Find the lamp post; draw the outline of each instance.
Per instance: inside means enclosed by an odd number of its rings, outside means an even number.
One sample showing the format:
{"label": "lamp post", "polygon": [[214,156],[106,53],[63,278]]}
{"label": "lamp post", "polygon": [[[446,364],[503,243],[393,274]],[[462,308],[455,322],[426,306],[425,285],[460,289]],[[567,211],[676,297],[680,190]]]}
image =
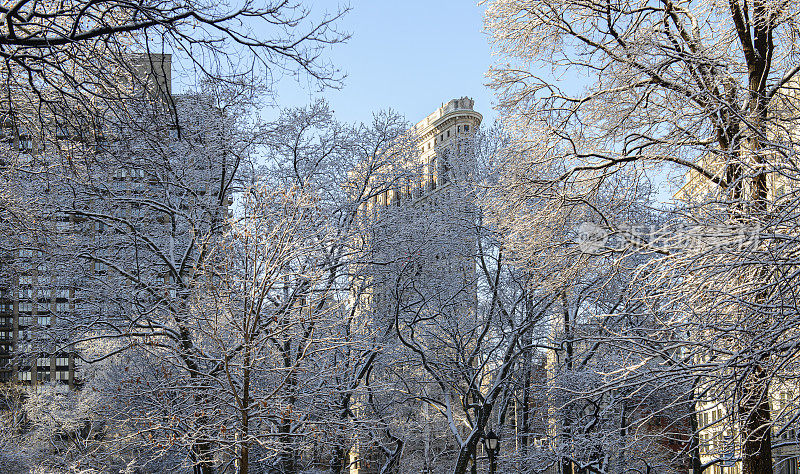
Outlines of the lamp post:
{"label": "lamp post", "polygon": [[486,445],[490,462],[490,467],[489,474],[496,474],[496,456],[499,449],[499,439],[497,435],[491,430],[486,434],[485,439]]}

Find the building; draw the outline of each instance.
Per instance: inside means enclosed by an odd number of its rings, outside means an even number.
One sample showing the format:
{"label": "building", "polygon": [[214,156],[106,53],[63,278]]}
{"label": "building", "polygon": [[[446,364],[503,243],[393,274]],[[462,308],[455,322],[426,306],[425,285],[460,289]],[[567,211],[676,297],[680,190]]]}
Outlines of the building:
{"label": "building", "polygon": [[[772,99],[767,136],[758,139],[763,149],[749,154],[747,148],[749,129],[740,132],[742,147],[738,155],[725,150],[700,157],[696,162],[709,173],[735,179],[729,189],[724,189],[694,170],[686,173],[684,183],[674,197],[687,204],[687,213],[695,223],[688,241],[693,244],[690,253],[701,263],[696,266],[707,289],[699,300],[696,316],[704,319],[693,327],[700,342],[686,351],[691,351],[699,366],[706,364],[696,390],[697,399],[695,417],[701,463],[709,466],[705,471],[714,474],[740,474],[742,470],[742,426],[750,412],[746,400],[749,389],[763,391],[769,417],[763,427],[769,426],[773,474],[794,474],[800,471],[800,443],[797,419],[800,388],[796,355],[770,354],[765,359],[767,377],[754,382],[748,379],[748,366],[737,361],[756,358],[748,345],[755,341],[755,346],[761,348],[762,335],[775,347],[797,339],[795,312],[767,304],[754,310],[752,304],[766,285],[781,300],[793,305],[796,282],[793,277],[765,277],[763,271],[775,274],[791,269],[788,273],[794,273],[794,265],[784,263],[778,255],[790,252],[784,247],[778,253],[771,247],[787,235],[797,236],[795,217],[786,218],[784,212],[793,207],[797,189],[797,168],[785,151],[796,147],[796,81],[790,81]],[[764,332],[761,328],[773,325],[784,325],[774,332]],[[729,333],[733,320],[741,327]]]}
{"label": "building", "polygon": [[[153,323],[183,296],[184,280],[195,271],[197,233],[222,233],[230,202],[229,190],[219,185],[218,179],[230,165],[224,161],[230,134],[230,123],[206,96],[186,94],[163,100],[171,76],[169,55],[133,57],[134,70],[146,77],[130,79],[131,86],[144,85],[138,100],[133,93],[111,114],[88,129],[82,124],[64,124],[54,117],[50,129],[38,134],[16,129],[12,120],[6,120],[0,145],[9,159],[2,165],[7,191],[25,212],[16,222],[2,215],[0,240],[0,380],[34,384],[55,380],[74,386],[80,383],[80,361],[86,350],[97,350],[103,336],[119,337],[127,331],[143,338],[153,331]],[[181,116],[181,124],[175,124],[174,116]],[[151,80],[148,73],[160,76]]]}
{"label": "building", "polygon": [[[449,101],[412,127],[405,142],[398,143],[394,161],[369,178],[369,199],[359,207],[358,216],[362,230],[359,244],[369,256],[369,262],[354,271],[361,279],[354,296],[359,331],[374,331],[380,337],[389,337],[385,328],[391,328],[395,317],[402,319],[417,317],[429,318],[430,323],[417,325],[427,349],[446,351],[445,347],[439,348],[433,319],[444,320],[474,317],[477,303],[477,291],[474,274],[476,245],[475,215],[471,184],[477,164],[472,142],[483,117],[473,109],[474,100],[463,97]],[[401,463],[403,472],[424,471],[435,465],[431,460],[447,449],[447,435],[437,435],[439,429],[448,430],[432,421],[438,417],[427,403],[419,402],[414,424],[420,431],[413,437],[425,440],[419,445],[404,445]],[[381,466],[374,447],[359,439],[358,446],[350,452],[350,472],[364,474],[378,472]],[[423,376],[421,368],[397,360],[398,370]],[[422,460],[419,466],[414,465],[415,460]]]}

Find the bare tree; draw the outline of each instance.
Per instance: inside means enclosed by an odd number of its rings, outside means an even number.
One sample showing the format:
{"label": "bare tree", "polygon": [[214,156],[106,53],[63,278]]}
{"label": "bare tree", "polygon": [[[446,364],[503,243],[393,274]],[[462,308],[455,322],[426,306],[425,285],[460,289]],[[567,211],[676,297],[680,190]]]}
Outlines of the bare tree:
{"label": "bare tree", "polygon": [[0,47],[2,88],[0,116],[19,135],[52,145],[51,141],[68,134],[89,141],[102,134],[105,120],[125,119],[127,100],[140,97],[143,91],[171,103],[171,68],[191,86],[210,79],[232,82],[260,82],[269,89],[273,80],[283,75],[305,74],[322,86],[338,86],[343,75],[321,56],[326,47],[346,40],[347,35],[336,30],[336,22],[348,10],[344,8],[317,15],[301,4],[283,0],[264,2],[241,1],[223,5],[209,5],[196,2],[171,2],[75,1],[59,4],[13,0],[4,2],[0,9],[4,20],[0,29]]}
{"label": "bare tree", "polygon": [[[725,416],[737,427],[744,473],[772,472],[770,397],[773,383],[793,372],[779,376],[776,368],[786,361],[782,341],[794,333],[787,328],[770,332],[777,322],[795,318],[795,312],[781,302],[790,292],[782,258],[774,258],[774,248],[786,248],[787,242],[770,231],[759,232],[759,244],[732,247],[738,235],[752,235],[750,229],[792,228],[794,200],[782,191],[796,188],[794,117],[796,90],[796,3],[783,1],[675,2],[670,0],[597,4],[592,2],[521,2],[498,0],[488,6],[486,24],[496,45],[511,63],[491,70],[492,81],[522,154],[510,163],[507,183],[517,197],[507,209],[517,216],[515,228],[529,236],[545,237],[534,225],[546,222],[545,214],[518,212],[522,198],[552,197],[546,208],[567,214],[582,212],[607,233],[631,237],[623,247],[648,247],[667,256],[641,274],[650,279],[669,268],[659,280],[660,309],[669,309],[675,320],[665,331],[681,337],[690,356],[679,363],[695,367],[694,377],[687,372],[684,379],[705,378],[693,388],[713,386],[735,373],[736,387],[722,391],[732,398]],[[640,223],[619,211],[646,202],[650,184],[671,169],[689,177],[682,194],[689,206],[670,220],[673,226],[665,233],[633,231]],[[560,75],[571,74],[584,80],[564,87],[535,70],[542,64]],[[664,236],[688,235],[720,238],[724,245],[689,245]],[[732,330],[756,342],[759,349],[737,342],[723,343]],[[719,360],[715,370],[705,372],[698,360]],[[746,352],[749,363],[734,363]],[[543,217],[524,222],[522,215]],[[695,229],[684,233],[675,231],[683,226]],[[737,321],[734,329],[720,321]],[[705,468],[698,463],[692,468],[699,472]],[[698,412],[691,425],[697,427]]]}

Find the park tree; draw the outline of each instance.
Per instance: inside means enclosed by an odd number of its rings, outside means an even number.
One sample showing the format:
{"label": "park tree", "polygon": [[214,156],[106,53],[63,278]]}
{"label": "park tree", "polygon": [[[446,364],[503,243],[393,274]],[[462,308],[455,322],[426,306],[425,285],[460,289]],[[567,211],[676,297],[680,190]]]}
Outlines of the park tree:
{"label": "park tree", "polygon": [[[64,232],[50,241],[50,263],[65,287],[75,287],[75,311],[59,311],[54,325],[33,332],[38,344],[55,352],[75,346],[85,390],[102,395],[99,411],[119,429],[107,438],[103,453],[113,453],[142,468],[165,469],[183,466],[202,472],[231,469],[243,472],[264,466],[290,473],[322,464],[342,470],[353,443],[352,425],[372,426],[370,420],[354,410],[355,394],[379,351],[369,334],[357,332],[349,303],[357,277],[354,261],[363,255],[356,238],[362,230],[354,216],[359,206],[374,193],[391,185],[395,160],[404,155],[404,148],[392,146],[401,141],[408,126],[394,113],[377,114],[373,123],[356,127],[336,122],[325,103],[285,111],[272,123],[252,122],[240,91],[211,89],[204,95],[177,97],[187,108],[184,132],[179,136],[150,116],[109,140],[102,158],[119,160],[107,179],[85,180],[72,174],[57,176],[71,185],[55,185],[48,195],[52,216],[65,218]],[[358,162],[368,165],[368,174],[354,173]],[[77,162],[75,174],[92,163],[86,159]]]}
{"label": "park tree", "polygon": [[115,0],[98,2],[74,1],[58,4],[23,1],[5,1],[0,9],[4,19],[0,32],[0,56],[4,59],[0,74],[4,85],[1,96],[3,121],[13,128],[16,134],[48,142],[68,133],[89,141],[101,134],[106,121],[125,120],[127,100],[139,98],[143,91],[172,100],[171,68],[187,87],[195,87],[205,79],[234,83],[258,81],[270,91],[273,82],[285,75],[306,75],[322,87],[341,85],[342,74],[325,59],[323,52],[328,46],[344,41],[348,36],[337,30],[336,23],[348,9],[342,7],[329,13],[314,12],[300,3],[284,1],[253,2],[245,1],[221,5],[208,5],[197,2],[148,2],[132,4]]}
{"label": "park tree", "polygon": [[[726,418],[738,435],[744,473],[772,472],[770,395],[775,386],[790,370],[792,356],[785,346],[795,333],[782,322],[796,320],[797,314],[785,300],[794,279],[778,252],[791,252],[793,238],[776,237],[793,228],[797,169],[794,165],[797,55],[796,2],[734,0],[727,2],[624,1],[615,3],[496,0],[487,7],[486,26],[503,58],[489,73],[518,152],[507,164],[508,223],[530,243],[543,236],[541,230],[581,224],[565,217],[577,215],[625,243],[604,248],[615,251],[644,250],[655,253],[639,274],[650,294],[641,301],[655,302],[663,326],[650,329],[648,358],[656,354],[688,370],[669,379],[689,381],[692,393],[702,393],[707,402],[726,399]],[[655,222],[638,220],[624,209],[642,209],[669,175],[687,179],[672,213],[665,213]],[[703,472],[696,438],[692,469]],[[691,430],[698,432],[699,409],[693,409]],[[522,255],[537,247],[518,238]],[[703,368],[700,360],[713,360],[713,369]],[[558,82],[555,77],[573,77],[571,82]],[[707,393],[710,386],[720,390],[715,396]]]}

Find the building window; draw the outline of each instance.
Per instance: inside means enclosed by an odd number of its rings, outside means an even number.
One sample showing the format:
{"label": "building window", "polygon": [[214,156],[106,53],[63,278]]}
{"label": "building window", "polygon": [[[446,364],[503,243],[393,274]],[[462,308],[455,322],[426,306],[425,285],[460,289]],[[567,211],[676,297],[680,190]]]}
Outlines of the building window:
{"label": "building window", "polygon": [[32,140],[29,136],[25,135],[19,137],[19,151],[29,151],[33,149],[33,144]]}
{"label": "building window", "polygon": [[51,321],[51,320],[50,316],[38,316],[37,318],[39,326],[49,326]]}
{"label": "building window", "polygon": [[59,139],[65,139],[69,138],[69,131],[67,125],[63,123],[57,123],[56,126],[56,138]]}
{"label": "building window", "polygon": [[19,311],[22,312],[30,312],[34,309],[33,308],[32,302],[23,302],[19,303]]}
{"label": "building window", "polygon": [[431,190],[435,189],[436,187],[436,164],[435,157],[430,160],[429,165],[429,186]]}
{"label": "building window", "polygon": [[22,372],[18,372],[18,380],[21,381],[30,381],[31,379],[31,372],[29,371],[26,371]]}

